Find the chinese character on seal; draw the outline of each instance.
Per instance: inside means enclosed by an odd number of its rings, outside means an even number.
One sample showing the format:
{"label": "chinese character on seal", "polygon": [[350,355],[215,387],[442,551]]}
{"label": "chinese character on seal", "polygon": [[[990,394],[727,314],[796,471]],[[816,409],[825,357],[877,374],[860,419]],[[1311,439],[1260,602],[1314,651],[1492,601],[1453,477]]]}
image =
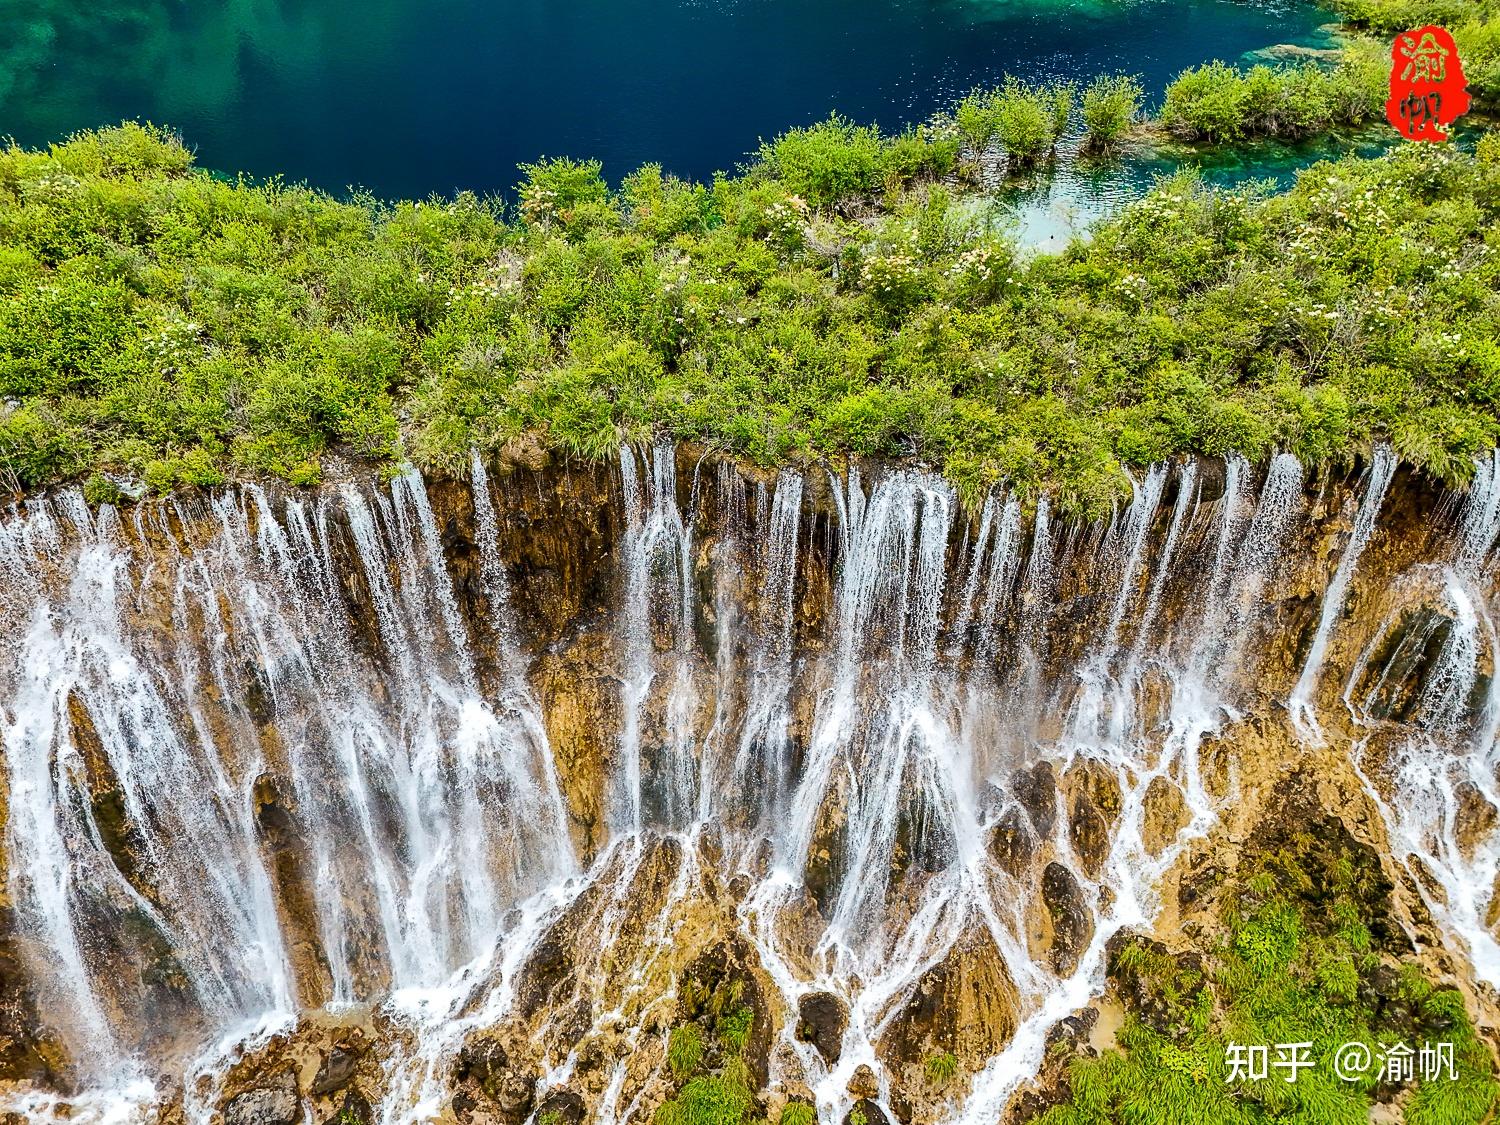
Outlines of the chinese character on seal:
{"label": "chinese character on seal", "polygon": [[1390,77],[1390,96],[1386,103],[1386,118],[1406,139],[1439,143],[1447,141],[1451,124],[1470,108],[1470,98],[1466,91],[1466,80],[1453,37],[1445,28],[1430,25],[1401,33],[1392,44],[1392,67]]}

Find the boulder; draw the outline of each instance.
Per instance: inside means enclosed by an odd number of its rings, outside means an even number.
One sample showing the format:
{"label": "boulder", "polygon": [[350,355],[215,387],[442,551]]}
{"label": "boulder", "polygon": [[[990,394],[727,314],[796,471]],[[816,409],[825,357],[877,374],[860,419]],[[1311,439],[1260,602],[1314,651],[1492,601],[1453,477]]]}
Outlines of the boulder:
{"label": "boulder", "polygon": [[538,1122],[546,1122],[550,1125],[582,1125],[586,1114],[586,1106],[583,1098],[576,1092],[562,1088],[547,1093],[540,1101],[536,1108],[536,1118]]}
{"label": "boulder", "polygon": [[844,1119],[843,1125],[889,1125],[889,1120],[884,1112],[875,1101],[865,1098],[856,1102]]}
{"label": "boulder", "polygon": [[353,1079],[358,1058],[358,1052],[343,1046],[334,1046],[324,1058],[317,1072],[309,1092],[314,1097],[324,1097],[343,1089]]}
{"label": "boulder", "polygon": [[249,1089],[230,1099],[223,1111],[224,1125],[297,1125],[301,1120],[301,1110],[293,1074],[287,1070],[276,1084]]}
{"label": "boulder", "polygon": [[989,844],[990,853],[1000,867],[1013,876],[1018,876],[1029,867],[1035,856],[1039,845],[1024,813],[1018,808],[1012,807],[1003,814],[991,833]]}
{"label": "boulder", "polygon": [[871,1099],[878,1096],[880,1090],[878,1078],[871,1067],[866,1064],[862,1064],[855,1069],[846,1087],[848,1093],[856,1099]]}
{"label": "boulder", "polygon": [[1042,877],[1042,898],[1052,922],[1052,939],[1048,952],[1049,961],[1058,975],[1069,976],[1076,970],[1080,957],[1094,934],[1093,920],[1081,885],[1071,871],[1061,863],[1054,862],[1047,864]]}
{"label": "boulder", "polygon": [[848,1012],[842,1001],[836,996],[827,992],[814,992],[803,996],[798,1003],[799,1018],[795,1034],[798,1039],[812,1044],[830,1065],[837,1062],[841,1054],[842,1040],[848,1024]]}

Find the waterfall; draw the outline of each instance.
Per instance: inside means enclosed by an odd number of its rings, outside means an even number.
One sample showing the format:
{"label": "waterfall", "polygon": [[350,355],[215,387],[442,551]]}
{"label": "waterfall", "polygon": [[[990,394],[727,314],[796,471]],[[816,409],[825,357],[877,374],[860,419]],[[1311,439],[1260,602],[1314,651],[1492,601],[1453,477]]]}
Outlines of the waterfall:
{"label": "waterfall", "polygon": [[[1492,922],[1500,873],[1499,787],[1495,779],[1500,762],[1500,684],[1500,630],[1497,626],[1497,594],[1490,556],[1500,532],[1500,450],[1479,461],[1448,561],[1437,568],[1434,604],[1447,628],[1415,700],[1416,722],[1399,732],[1383,755],[1377,747],[1361,756],[1366,787],[1385,822],[1394,856],[1406,865],[1427,906],[1461,948],[1481,980],[1500,987],[1500,948]],[[1399,648],[1380,672],[1377,688],[1387,682]],[[1368,648],[1349,680],[1352,685],[1371,655]],[[1401,583],[1422,582],[1423,573],[1402,576]],[[1360,714],[1367,727],[1376,725],[1366,711]],[[1481,664],[1489,669],[1481,685]]]}
{"label": "waterfall", "polygon": [[[649,821],[682,828],[691,822],[697,785],[691,710],[693,706],[689,646],[691,642],[693,602],[692,530],[679,511],[676,494],[675,450],[668,444],[657,444],[644,455],[646,473],[643,481],[633,448],[622,447],[620,464],[623,502],[627,523],[623,543],[624,567],[621,696],[625,717],[619,743],[624,770],[612,825],[617,831],[638,831]],[[668,669],[666,730],[651,791],[647,792],[643,767],[642,726],[649,695],[658,681],[658,643],[653,631],[653,611],[658,602],[670,608],[662,625],[667,635]]]}
{"label": "waterfall", "polygon": [[[1310,616],[1296,544],[1316,535],[1297,458],[1150,465],[1110,522],[1091,524],[1015,487],[998,488],[969,512],[940,475],[907,467],[753,473],[660,444],[627,449],[596,478],[618,508],[579,514],[557,499],[563,476],[491,475],[476,453],[463,481],[428,482],[415,472],[295,494],[252,485],[95,512],[68,490],[0,518],[0,717],[6,780],[5,876],[31,988],[66,1042],[85,1095],[0,1098],[36,1120],[143,1120],[163,1075],[189,1076],[182,1109],[190,1125],[209,1125],[231,1060],[321,1009],[320,1020],[377,1005],[385,1047],[377,1120],[402,1125],[444,1113],[469,1035],[518,1027],[538,1045],[539,1095],[589,1081],[592,1113],[605,1125],[643,1121],[650,1104],[638,1071],[678,999],[690,942],[729,933],[794,1013],[813,992],[832,995],[849,1016],[836,1063],[797,1036],[795,1018],[773,1027],[772,1080],[807,1083],[824,1122],[843,1120],[856,1067],[874,1068],[888,1115],[905,1080],[888,1047],[918,996],[945,973],[973,972],[1015,1023],[944,1112],[950,1125],[990,1125],[1041,1064],[1049,1031],[1103,990],[1109,939],[1158,919],[1162,883],[1237,797],[1238,774],[1200,761],[1204,741],[1252,718],[1332,753],[1357,735],[1352,761],[1433,914],[1485,979],[1500,982],[1500,950],[1488,925],[1500,836],[1475,810],[1500,807],[1495,777],[1500,709],[1493,554],[1500,531],[1500,453],[1481,462],[1459,513],[1392,576],[1380,519],[1401,494],[1390,449],[1378,448],[1360,487],[1334,496],[1352,516],[1305,655],[1291,660],[1277,627]],[[585,666],[565,707],[544,690],[565,654]],[[519,559],[515,544],[540,528],[539,510],[571,523]],[[1067,945],[1046,916],[1062,886],[1077,926]],[[1323,682],[1344,684],[1349,714],[1314,706]],[[569,583],[570,619],[559,624],[541,592]],[[592,723],[600,761],[579,761],[578,715]],[[1375,706],[1401,691],[1399,716]]]}
{"label": "waterfall", "polygon": [[1332,630],[1342,610],[1351,575],[1374,531],[1379,511],[1395,470],[1395,456],[1389,446],[1381,445],[1376,447],[1363,495],[1359,503],[1349,541],[1339,560],[1332,579],[1324,594],[1319,622],[1301,672],[1288,701],[1288,708],[1300,734],[1311,742],[1322,743],[1322,733],[1317,721],[1313,699]]}

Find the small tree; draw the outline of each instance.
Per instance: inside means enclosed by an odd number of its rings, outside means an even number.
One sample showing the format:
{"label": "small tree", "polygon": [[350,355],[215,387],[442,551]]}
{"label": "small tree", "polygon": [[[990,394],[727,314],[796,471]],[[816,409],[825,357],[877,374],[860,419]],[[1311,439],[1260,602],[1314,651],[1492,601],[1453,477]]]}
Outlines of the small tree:
{"label": "small tree", "polygon": [[1081,112],[1085,129],[1084,150],[1093,153],[1104,153],[1114,150],[1140,114],[1144,93],[1141,83],[1135,77],[1123,75],[1097,77],[1084,91],[1081,100]]}

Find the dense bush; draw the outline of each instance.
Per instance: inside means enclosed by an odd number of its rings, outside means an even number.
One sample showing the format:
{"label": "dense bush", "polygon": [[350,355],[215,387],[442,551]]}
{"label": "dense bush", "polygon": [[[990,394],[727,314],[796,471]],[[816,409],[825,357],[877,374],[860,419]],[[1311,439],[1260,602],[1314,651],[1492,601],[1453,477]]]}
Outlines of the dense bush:
{"label": "dense bush", "polygon": [[1096,77],[1084,90],[1081,99],[1081,114],[1085,130],[1083,146],[1086,151],[1100,153],[1113,149],[1127,133],[1140,114],[1144,95],[1143,88],[1137,79],[1124,75]]}
{"label": "dense bush", "polygon": [[936,129],[888,137],[837,119],[779,139],[743,175],[695,186],[645,167],[612,191],[589,163],[551,160],[526,169],[519,207],[468,196],[389,205],[273,183],[224,182],[197,171],[176,139],[136,125],[82,135],[46,151],[0,150],[0,472],[18,489],[76,478],[101,502],[132,478],[160,490],[255,471],[312,483],[334,449],[378,462],[462,468],[472,447],[494,452],[523,437],[567,456],[599,456],[654,431],[711,444],[765,464],[845,452],[914,456],[939,466],[971,497],[1002,478],[1025,490],[1055,485],[1069,505],[1103,511],[1127,488],[1121,467],[1189,451],[1260,456],[1279,446],[1320,462],[1385,436],[1412,462],[1455,484],[1500,436],[1500,271],[1493,245],[1500,195],[1497,143],[1487,138],[1476,156],[1422,146],[1314,167],[1284,196],[1213,190],[1186,176],[1170,180],[1063,254],[1022,258],[1004,241],[986,201],[929,179],[954,157],[954,140]]}
{"label": "dense bush", "polygon": [[1257,136],[1300,138],[1341,126],[1359,125],[1381,116],[1388,86],[1386,68],[1372,47],[1348,49],[1338,67],[1328,71],[1311,62],[1295,67],[1256,66],[1242,71],[1217,61],[1185,71],[1168,86],[1160,115],[1162,125],[1182,139],[1217,143],[1234,142]]}
{"label": "dense bush", "polygon": [[998,89],[973,91],[956,106],[953,115],[958,131],[973,152],[981,154],[997,141],[1014,167],[1023,168],[1036,164],[1051,154],[1067,126],[1074,94],[1073,85],[1065,83],[1031,85],[1008,76]]}

